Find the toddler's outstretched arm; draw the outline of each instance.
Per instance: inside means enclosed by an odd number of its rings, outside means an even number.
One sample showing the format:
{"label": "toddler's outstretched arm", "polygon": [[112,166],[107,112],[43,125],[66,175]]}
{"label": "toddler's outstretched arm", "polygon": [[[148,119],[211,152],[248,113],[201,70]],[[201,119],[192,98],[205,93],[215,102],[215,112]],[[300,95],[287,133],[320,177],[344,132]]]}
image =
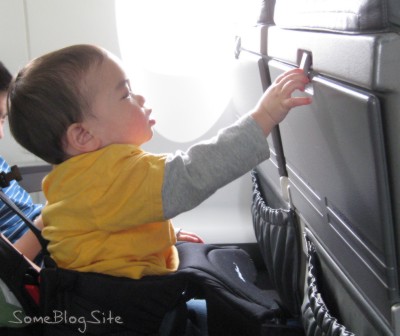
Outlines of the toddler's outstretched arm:
{"label": "toddler's outstretched arm", "polygon": [[193,146],[186,152],[177,152],[168,156],[166,163],[162,193],[164,216],[171,219],[178,214],[193,208],[202,202],[218,189],[242,175],[269,157],[269,151],[266,137],[275,125],[282,121],[290,109],[294,107],[311,103],[311,99],[304,97],[292,97],[294,90],[303,90],[309,80],[299,68],[289,71],[278,77],[274,83],[269,87],[253,110],[233,125],[220,131],[216,137]]}
{"label": "toddler's outstretched arm", "polygon": [[301,69],[293,69],[279,76],[269,87],[259,101],[251,115],[263,130],[265,135],[267,136],[275,125],[281,122],[286,116],[291,108],[298,106],[310,104],[312,99],[308,97],[292,97],[292,93],[296,90],[304,91],[305,85],[310,81]]}

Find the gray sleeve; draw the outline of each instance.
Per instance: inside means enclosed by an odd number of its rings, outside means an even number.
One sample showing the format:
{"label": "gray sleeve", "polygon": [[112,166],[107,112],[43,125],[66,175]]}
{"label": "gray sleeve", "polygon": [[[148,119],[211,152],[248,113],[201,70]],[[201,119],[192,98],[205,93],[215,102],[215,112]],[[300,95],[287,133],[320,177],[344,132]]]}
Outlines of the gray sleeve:
{"label": "gray sleeve", "polygon": [[164,218],[172,218],[181,213],[194,208],[223,186],[241,176],[269,157],[269,148],[264,133],[252,117],[248,116],[241,119],[233,125],[220,131],[218,135],[205,142],[201,142],[193,146],[186,152],[179,151],[168,156],[166,162],[162,192]]}

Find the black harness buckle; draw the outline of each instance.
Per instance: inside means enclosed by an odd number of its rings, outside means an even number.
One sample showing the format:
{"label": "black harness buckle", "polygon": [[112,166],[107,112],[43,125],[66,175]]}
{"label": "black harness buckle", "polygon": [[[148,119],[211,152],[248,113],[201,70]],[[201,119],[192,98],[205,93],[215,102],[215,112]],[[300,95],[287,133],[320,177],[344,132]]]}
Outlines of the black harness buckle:
{"label": "black harness buckle", "polygon": [[22,180],[22,177],[18,168],[16,165],[15,165],[11,167],[11,171],[9,173],[1,172],[0,175],[0,186],[1,188],[5,188],[9,186],[11,181],[14,180],[18,181]]}

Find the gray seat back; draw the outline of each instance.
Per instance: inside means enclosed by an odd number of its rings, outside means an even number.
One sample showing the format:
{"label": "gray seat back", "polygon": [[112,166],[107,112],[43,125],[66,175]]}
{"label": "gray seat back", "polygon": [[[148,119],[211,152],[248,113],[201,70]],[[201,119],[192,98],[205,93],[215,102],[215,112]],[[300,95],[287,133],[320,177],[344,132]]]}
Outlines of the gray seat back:
{"label": "gray seat back", "polygon": [[269,29],[267,50],[271,80],[287,69],[299,66],[302,53],[306,51],[312,55],[311,77],[312,82],[305,92],[313,97],[313,104],[293,111],[279,126],[291,194],[291,200],[316,247],[321,262],[327,305],[343,324],[357,335],[391,335],[399,330],[398,245],[400,198],[399,150],[400,102],[400,38],[398,31],[400,2],[372,0],[354,1],[326,1],[276,0],[274,19],[276,26]]}
{"label": "gray seat back", "polygon": [[[242,50],[258,56],[267,66],[265,72],[260,66],[261,78],[267,84],[285,70],[299,66],[302,55],[308,53],[311,57],[310,85],[305,92],[313,96],[313,105],[293,110],[268,139],[271,151],[271,159],[256,168],[261,178],[274,191],[282,190],[282,200],[287,200],[294,208],[311,241],[315,244],[317,256],[321,265],[318,283],[323,285],[321,293],[330,312],[344,326],[357,335],[387,335],[400,334],[399,262],[400,258],[400,137],[398,133],[400,124],[400,0],[363,0],[345,1],[323,0],[264,0],[259,22],[265,25],[254,30],[257,38],[243,38]],[[288,182],[290,194],[286,193],[285,186]]]}

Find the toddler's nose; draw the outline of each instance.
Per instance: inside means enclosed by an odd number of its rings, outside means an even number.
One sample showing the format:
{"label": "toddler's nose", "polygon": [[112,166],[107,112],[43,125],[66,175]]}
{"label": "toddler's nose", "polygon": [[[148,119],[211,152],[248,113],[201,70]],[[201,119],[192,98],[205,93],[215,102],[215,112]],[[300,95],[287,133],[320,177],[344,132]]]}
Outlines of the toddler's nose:
{"label": "toddler's nose", "polygon": [[143,107],[145,103],[145,98],[143,96],[139,95],[135,95],[135,98],[138,104]]}

